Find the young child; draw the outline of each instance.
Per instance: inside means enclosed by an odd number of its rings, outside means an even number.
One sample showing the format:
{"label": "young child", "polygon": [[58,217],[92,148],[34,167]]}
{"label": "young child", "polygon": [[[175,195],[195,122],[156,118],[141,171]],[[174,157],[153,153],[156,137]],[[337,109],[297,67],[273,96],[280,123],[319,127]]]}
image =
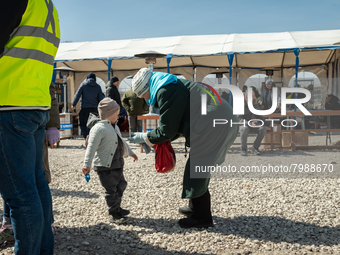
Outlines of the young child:
{"label": "young child", "polygon": [[120,207],[122,195],[127,185],[127,183],[123,175],[124,157],[130,156],[134,158],[134,163],[138,158],[129,147],[129,146],[122,137],[118,127],[116,124],[120,110],[120,106],[115,101],[110,98],[106,97],[98,104],[98,111],[101,119],[91,128],[82,171],[85,175],[90,172],[90,170],[93,160],[93,168],[97,173],[101,183],[105,190],[105,197],[108,208],[109,215],[113,218],[109,220],[114,223],[121,223],[125,221],[127,216],[130,212]]}

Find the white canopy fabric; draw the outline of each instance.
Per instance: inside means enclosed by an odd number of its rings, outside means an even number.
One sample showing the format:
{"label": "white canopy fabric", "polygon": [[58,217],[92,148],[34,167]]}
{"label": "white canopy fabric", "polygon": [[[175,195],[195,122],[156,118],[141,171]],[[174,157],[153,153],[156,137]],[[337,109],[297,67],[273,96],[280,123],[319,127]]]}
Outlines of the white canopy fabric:
{"label": "white canopy fabric", "polygon": [[[325,31],[287,32],[279,33],[237,34],[188,36],[183,36],[139,39],[106,41],[101,41],[74,43],[61,43],[55,61],[68,63],[67,65],[79,71],[102,71],[107,70],[107,59],[113,58],[111,70],[131,70],[138,69],[145,65],[144,60],[133,57],[136,54],[141,53],[151,50],[166,54],[171,54],[174,56],[170,64],[171,67],[189,66],[230,67],[226,54],[233,53],[237,55],[234,60],[233,67],[250,68],[279,67],[295,67],[295,56],[292,50],[298,48],[302,50],[300,54],[300,65],[313,65],[326,63],[330,58],[331,50],[340,45],[333,45],[340,42],[340,30],[327,30]],[[156,60],[155,68],[162,68],[167,67],[166,58]],[[262,55],[254,54],[244,54],[247,53],[267,53]],[[90,64],[80,60],[91,60]],[[317,49],[327,48],[321,51]]]}
{"label": "white canopy fabric", "polygon": [[[313,69],[317,73],[322,73],[323,77],[329,77],[332,81],[331,85],[324,82],[323,97],[328,93],[332,92],[339,96],[340,90],[340,82],[336,81],[340,71],[340,30],[325,30],[320,31],[285,32],[281,33],[235,34],[188,36],[181,36],[124,40],[102,41],[67,43],[61,43],[56,57],[57,67],[67,66],[76,70],[76,80],[83,80],[88,72],[100,73],[106,83],[105,72],[116,76],[121,80],[129,75],[133,75],[141,68],[146,66],[144,59],[134,57],[133,55],[153,50],[160,53],[173,55],[170,64],[170,72],[184,75],[189,79],[193,79],[194,74],[196,73],[196,81],[200,81],[208,74],[219,68],[230,69],[228,55],[234,54],[232,80],[233,85],[237,76],[246,79],[253,73],[259,73],[261,68],[278,68],[282,71],[275,72],[273,77],[283,78],[287,73],[291,77],[294,73],[296,62],[296,57],[293,49],[300,49],[299,58],[299,66],[305,69]],[[153,70],[166,71],[168,60],[164,57],[157,60]],[[74,91],[79,84],[73,80]],[[333,71],[326,74],[326,68]],[[196,68],[196,72],[192,69]]]}

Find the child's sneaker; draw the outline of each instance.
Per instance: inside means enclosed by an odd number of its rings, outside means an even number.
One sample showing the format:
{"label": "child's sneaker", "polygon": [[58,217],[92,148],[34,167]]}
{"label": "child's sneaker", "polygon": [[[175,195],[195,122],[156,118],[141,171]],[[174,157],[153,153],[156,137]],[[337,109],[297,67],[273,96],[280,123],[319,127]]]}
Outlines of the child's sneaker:
{"label": "child's sneaker", "polygon": [[1,245],[5,242],[11,242],[15,240],[14,237],[14,233],[11,225],[3,225],[0,229],[0,245]]}
{"label": "child's sneaker", "polygon": [[123,216],[121,212],[117,212],[119,213],[115,213],[111,215],[110,221],[111,223],[120,224],[125,223],[127,219],[127,217]]}
{"label": "child's sneaker", "polygon": [[130,214],[130,211],[126,209],[124,209],[120,207],[120,213],[124,216],[126,216]]}

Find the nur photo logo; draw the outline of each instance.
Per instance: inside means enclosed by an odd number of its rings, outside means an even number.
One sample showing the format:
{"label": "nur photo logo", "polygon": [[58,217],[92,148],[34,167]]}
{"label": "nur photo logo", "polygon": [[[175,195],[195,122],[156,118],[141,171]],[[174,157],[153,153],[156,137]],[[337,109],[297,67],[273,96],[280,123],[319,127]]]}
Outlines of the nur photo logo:
{"label": "nur photo logo", "polygon": [[[201,115],[206,115],[207,113],[207,94],[211,97],[217,107],[217,103],[214,97],[208,90],[204,88],[199,88],[203,91],[207,93],[205,94],[201,94]],[[222,106],[222,101],[220,97],[216,91],[213,87],[204,83],[199,83],[202,85],[208,88],[215,94],[219,101]]]}
{"label": "nur photo logo", "polygon": [[[309,116],[312,114],[307,110],[303,104],[308,102],[311,98],[311,94],[310,91],[304,88],[293,88],[285,87],[281,89],[281,116],[285,116],[287,111],[287,105],[293,105],[301,111],[304,115]],[[251,87],[247,90],[247,104],[250,111],[252,114],[260,116],[265,116],[274,113],[277,108],[278,104],[278,88],[274,87],[273,90],[272,105],[270,109],[263,110],[255,109],[252,98],[253,91]],[[233,115],[244,115],[245,101],[244,94],[237,86],[225,84],[225,88],[229,90],[232,94],[233,102]],[[216,100],[211,92],[204,88],[199,88],[206,93],[201,94],[201,115],[207,115],[207,94],[211,97],[217,107]],[[213,127],[219,124],[225,124],[230,123],[230,127],[235,124],[246,126],[245,120],[244,122],[236,122],[236,123],[231,120],[221,119],[213,119]],[[283,127],[294,127],[297,125],[297,121],[293,119],[287,119],[280,122]],[[219,100],[222,106],[222,102],[220,97],[214,88],[206,84],[200,83],[202,85],[211,90]],[[290,94],[293,93],[300,93],[306,96],[303,98],[287,98],[286,94]],[[262,127],[264,125],[264,121],[257,119],[253,119],[248,121],[248,125],[252,127],[251,123],[260,122]],[[273,128],[275,121],[281,121],[278,119],[266,119],[265,121],[270,121]],[[292,125],[285,125],[286,122],[295,123]],[[253,127],[259,127],[258,125]]]}

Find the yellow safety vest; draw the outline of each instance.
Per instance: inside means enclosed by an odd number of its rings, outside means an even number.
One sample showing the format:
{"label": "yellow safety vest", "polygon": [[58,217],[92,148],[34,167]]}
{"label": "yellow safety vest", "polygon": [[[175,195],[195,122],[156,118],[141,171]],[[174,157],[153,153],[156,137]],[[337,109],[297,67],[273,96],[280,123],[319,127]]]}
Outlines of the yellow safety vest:
{"label": "yellow safety vest", "polygon": [[0,106],[15,106],[20,108],[37,109],[50,107],[51,103],[49,88],[52,78],[54,61],[60,41],[60,31],[58,14],[51,0],[29,0],[26,10],[22,17],[21,23],[12,33],[6,45],[2,56],[0,56]]}

